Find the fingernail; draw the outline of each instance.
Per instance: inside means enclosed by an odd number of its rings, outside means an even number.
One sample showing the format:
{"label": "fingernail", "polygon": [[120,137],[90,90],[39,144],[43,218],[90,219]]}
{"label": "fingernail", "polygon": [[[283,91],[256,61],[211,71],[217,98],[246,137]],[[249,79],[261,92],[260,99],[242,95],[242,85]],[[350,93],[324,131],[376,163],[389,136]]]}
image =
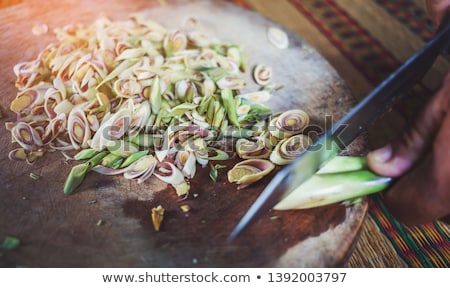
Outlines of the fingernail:
{"label": "fingernail", "polygon": [[392,149],[391,145],[387,145],[383,147],[378,149],[371,152],[373,159],[378,162],[385,162],[392,158]]}

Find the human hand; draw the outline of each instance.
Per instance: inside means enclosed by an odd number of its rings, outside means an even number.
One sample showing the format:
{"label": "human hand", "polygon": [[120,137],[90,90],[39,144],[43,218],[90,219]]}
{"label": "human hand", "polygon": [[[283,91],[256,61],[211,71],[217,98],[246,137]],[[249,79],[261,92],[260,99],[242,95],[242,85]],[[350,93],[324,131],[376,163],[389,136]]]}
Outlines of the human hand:
{"label": "human hand", "polygon": [[450,215],[450,149],[448,141],[450,140],[450,72],[444,80],[442,88],[436,93],[419,116],[413,126],[409,129],[395,142],[369,153],[367,157],[369,167],[377,173],[384,176],[397,177],[401,176],[395,184],[385,195],[385,203],[390,212],[401,222],[411,224],[423,223]]}
{"label": "human hand", "polygon": [[[371,152],[367,156],[369,167],[375,172],[383,176],[400,177],[393,187],[386,192],[385,199],[386,206],[399,221],[409,224],[418,224],[446,217],[447,222],[450,218],[450,149],[448,141],[450,140],[450,72],[444,80],[441,88],[430,100],[416,120],[413,126],[402,134],[400,138],[393,143]],[[429,13],[435,23],[439,24],[450,7],[450,0],[427,0],[426,2]]]}

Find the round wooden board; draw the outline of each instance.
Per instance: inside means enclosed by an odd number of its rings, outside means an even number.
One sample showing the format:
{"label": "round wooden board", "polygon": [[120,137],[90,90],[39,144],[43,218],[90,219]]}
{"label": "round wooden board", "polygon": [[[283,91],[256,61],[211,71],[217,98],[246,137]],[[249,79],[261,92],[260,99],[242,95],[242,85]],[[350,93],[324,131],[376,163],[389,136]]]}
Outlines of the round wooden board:
{"label": "round wooden board", "polygon": [[[179,202],[173,190],[161,182],[153,179],[139,185],[122,177],[109,177],[91,173],[75,194],[68,196],[63,194],[62,187],[70,168],[60,153],[49,153],[33,166],[8,160],[7,154],[14,146],[4,124],[15,119],[15,115],[8,110],[9,104],[16,94],[12,69],[17,62],[33,59],[48,44],[56,40],[53,35],[35,36],[30,33],[34,24],[46,23],[50,29],[73,23],[90,23],[103,14],[113,20],[122,20],[132,13],[140,12],[170,28],[178,28],[188,16],[198,19],[198,29],[239,45],[249,57],[250,67],[264,62],[273,68],[274,82],[285,87],[275,94],[268,105],[277,112],[297,107],[305,110],[311,115],[312,123],[322,131],[329,127],[325,123],[328,115],[333,123],[342,117],[355,103],[347,88],[335,71],[314,49],[297,36],[289,32],[290,48],[281,51],[268,43],[266,30],[272,26],[283,28],[258,14],[241,8],[224,1],[169,1],[169,6],[161,6],[155,1],[48,1],[42,6],[39,1],[20,4],[0,11],[0,34],[3,39],[0,54],[2,65],[0,69],[0,101],[3,117],[0,124],[1,142],[0,165],[0,238],[9,235],[19,237],[22,243],[16,251],[6,252],[0,259],[0,266],[55,267],[329,267],[342,265],[348,257],[367,210],[366,201],[348,208],[338,205],[300,211],[271,211],[243,233],[231,244],[226,241],[229,234],[268,182],[270,177],[246,189],[237,191],[235,186],[228,183],[225,171],[220,171],[218,182],[214,185],[208,177],[208,169],[201,169],[191,183],[191,196],[183,202]],[[161,205],[166,208],[166,216],[160,232],[153,231],[150,208]],[[365,152],[365,140],[360,138],[351,145],[346,153],[359,156]],[[189,213],[182,213],[179,206],[187,203],[193,208]],[[42,176],[37,182],[29,177],[30,171]],[[248,85],[248,92],[257,86]],[[101,218],[103,225],[96,225]]]}

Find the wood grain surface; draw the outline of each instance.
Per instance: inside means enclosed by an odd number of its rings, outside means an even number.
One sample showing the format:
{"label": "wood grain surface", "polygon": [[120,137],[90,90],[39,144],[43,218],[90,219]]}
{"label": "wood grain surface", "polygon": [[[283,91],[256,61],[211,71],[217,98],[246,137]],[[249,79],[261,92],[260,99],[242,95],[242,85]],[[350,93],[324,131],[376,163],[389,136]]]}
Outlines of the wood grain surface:
{"label": "wood grain surface", "polygon": [[[0,260],[0,266],[55,267],[320,267],[340,266],[345,263],[366,214],[367,206],[365,202],[347,208],[335,205],[301,211],[271,211],[230,244],[225,241],[228,235],[271,178],[240,191],[226,181],[225,173],[219,174],[218,184],[213,184],[204,169],[193,179],[191,196],[183,202],[179,202],[173,190],[153,178],[140,185],[123,178],[89,174],[77,193],[67,197],[62,191],[63,183],[71,167],[59,153],[48,153],[33,166],[9,160],[7,154],[14,146],[4,124],[15,119],[15,115],[7,108],[17,92],[14,83],[13,66],[20,61],[31,60],[47,45],[55,40],[51,33],[37,37],[30,32],[34,25],[46,23],[50,29],[73,23],[90,23],[102,14],[114,20],[123,20],[131,13],[140,12],[171,28],[176,28],[188,17],[195,17],[200,24],[199,28],[224,40],[239,44],[249,56],[251,65],[266,63],[273,67],[275,83],[286,86],[268,103],[274,110],[281,111],[297,107],[305,109],[311,116],[314,125],[323,131],[327,115],[337,122],[355,102],[348,89],[334,69],[306,42],[289,32],[290,49],[280,50],[267,43],[266,32],[269,26],[280,26],[254,12],[248,11],[223,1],[172,1],[162,6],[156,1],[85,1],[47,1],[45,6],[40,1],[23,3],[0,11],[0,33],[3,43],[0,47],[0,103],[3,117],[0,121],[0,199],[0,237],[11,235],[21,239],[22,244],[18,250],[6,253]],[[155,232],[151,224],[151,208],[161,204],[166,208],[167,213],[160,232]],[[366,152],[365,139],[360,138],[351,145],[346,153],[357,155]],[[188,213],[181,212],[179,206],[186,203],[194,208]],[[42,176],[37,182],[29,177],[30,171]],[[104,224],[96,226],[100,218]]]}

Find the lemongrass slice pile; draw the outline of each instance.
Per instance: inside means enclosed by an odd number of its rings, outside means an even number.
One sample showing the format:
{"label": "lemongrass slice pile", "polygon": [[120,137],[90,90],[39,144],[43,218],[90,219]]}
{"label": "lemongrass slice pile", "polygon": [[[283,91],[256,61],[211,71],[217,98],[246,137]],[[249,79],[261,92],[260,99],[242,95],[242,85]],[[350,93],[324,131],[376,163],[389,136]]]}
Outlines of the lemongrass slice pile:
{"label": "lemongrass slice pile", "polygon": [[[262,104],[274,96],[274,89],[268,89],[273,73],[270,65],[260,64],[250,71],[256,84],[262,86],[260,91],[240,91],[246,87],[246,57],[238,45],[221,41],[214,37],[193,29],[169,29],[140,15],[136,15],[120,22],[101,17],[90,25],[70,25],[55,29],[57,41],[47,46],[35,59],[17,64],[14,68],[18,92],[10,107],[17,116],[16,122],[6,123],[13,140],[19,147],[12,150],[9,155],[11,159],[22,160],[32,163],[49,151],[77,152],[72,159],[83,162],[74,166],[63,189],[68,195],[74,191],[90,170],[106,175],[122,175],[127,179],[142,183],[150,178],[157,178],[172,185],[179,197],[188,197],[191,179],[196,176],[197,166],[210,167],[215,182],[222,165],[210,163],[229,159],[233,151],[218,147],[217,143],[226,143],[230,137],[239,158],[244,160],[229,171],[229,180],[243,188],[269,174],[275,168],[274,163],[281,165],[279,158],[294,159],[296,154],[289,151],[293,144],[285,138],[301,133],[309,118],[305,113],[295,110],[282,113],[271,122],[272,110]],[[270,41],[283,39],[282,34],[272,30]]]}

